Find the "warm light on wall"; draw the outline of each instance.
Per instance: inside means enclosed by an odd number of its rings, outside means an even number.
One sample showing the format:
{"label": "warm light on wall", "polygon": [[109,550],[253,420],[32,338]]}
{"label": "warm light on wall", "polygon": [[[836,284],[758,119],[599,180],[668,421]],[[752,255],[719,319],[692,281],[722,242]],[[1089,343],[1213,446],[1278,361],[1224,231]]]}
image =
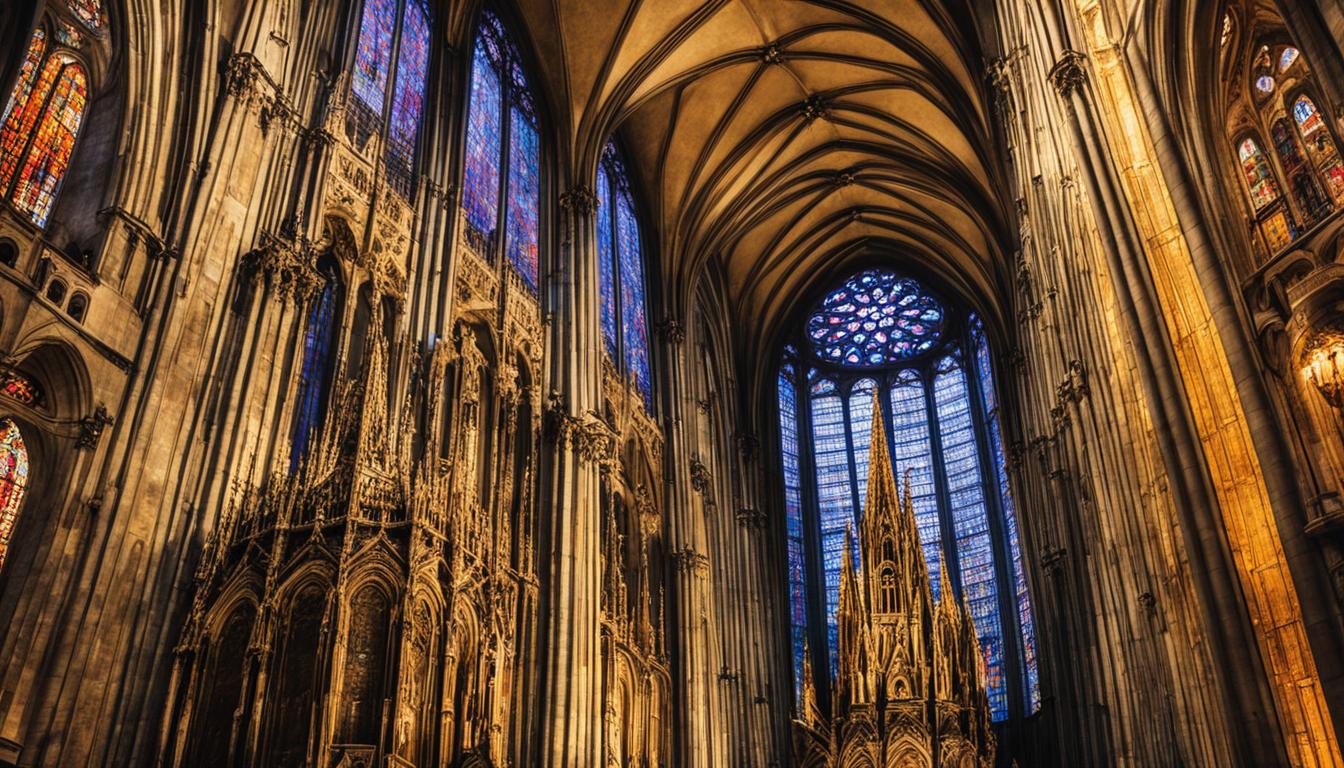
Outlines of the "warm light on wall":
{"label": "warm light on wall", "polygon": [[1344,334],[1336,330],[1324,330],[1316,333],[1308,342],[1302,353],[1301,368],[1303,377],[1317,388],[1325,399],[1334,407],[1344,406]]}

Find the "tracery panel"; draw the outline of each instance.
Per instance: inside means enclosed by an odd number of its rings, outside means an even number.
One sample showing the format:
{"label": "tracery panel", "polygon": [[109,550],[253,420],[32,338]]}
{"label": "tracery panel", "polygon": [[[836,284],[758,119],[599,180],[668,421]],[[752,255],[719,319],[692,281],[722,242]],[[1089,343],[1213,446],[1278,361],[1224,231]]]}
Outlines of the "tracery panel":
{"label": "tracery panel", "polygon": [[833,672],[837,661],[835,653],[837,636],[835,612],[838,605],[840,572],[842,564],[846,530],[854,524],[849,447],[845,426],[845,409],[834,382],[822,379],[813,385],[811,404],[814,460],[820,529],[827,627]]}
{"label": "tracery panel", "polygon": [[0,569],[3,569],[28,486],[29,474],[29,461],[28,452],[19,428],[12,419],[2,419],[0,423]]}
{"label": "tracery panel", "polygon": [[338,268],[332,259],[328,258],[319,263],[319,271],[324,282],[309,304],[302,342],[300,376],[297,389],[294,429],[291,443],[290,472],[296,472],[308,450],[311,439],[323,421],[334,359],[334,345],[340,288]]}
{"label": "tracery panel", "polygon": [[926,401],[926,389],[922,375],[914,369],[905,369],[897,375],[890,389],[893,447],[892,456],[895,468],[903,481],[908,474],[914,511],[928,570],[932,592],[935,599],[940,596],[942,558],[940,557],[941,533]]}
{"label": "tracery panel", "polygon": [[794,675],[796,694],[801,696],[805,658],[807,626],[807,603],[805,569],[804,535],[802,514],[801,477],[797,420],[797,394],[793,367],[787,364],[781,367],[778,378],[778,389],[780,436],[783,465],[789,584],[789,597]]}

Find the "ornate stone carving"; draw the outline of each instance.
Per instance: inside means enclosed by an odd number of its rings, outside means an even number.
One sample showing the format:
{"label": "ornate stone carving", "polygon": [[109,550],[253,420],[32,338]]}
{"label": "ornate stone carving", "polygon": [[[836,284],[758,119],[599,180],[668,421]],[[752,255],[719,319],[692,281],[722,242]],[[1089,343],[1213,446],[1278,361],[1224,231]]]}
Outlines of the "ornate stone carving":
{"label": "ornate stone carving", "polygon": [[576,215],[583,217],[589,217],[595,214],[597,206],[597,196],[591,188],[581,185],[575,185],[561,195],[560,200],[561,207],[572,212]]}
{"label": "ornate stone carving", "polygon": [[1085,55],[1079,52],[1067,49],[1048,73],[1048,78],[1050,82],[1062,98],[1068,98],[1086,83]]}
{"label": "ornate stone carving", "polygon": [[98,441],[106,427],[112,424],[113,420],[104,405],[98,404],[93,414],[82,417],[79,422],[79,434],[76,441],[76,446],[81,449],[92,449],[96,448]]}

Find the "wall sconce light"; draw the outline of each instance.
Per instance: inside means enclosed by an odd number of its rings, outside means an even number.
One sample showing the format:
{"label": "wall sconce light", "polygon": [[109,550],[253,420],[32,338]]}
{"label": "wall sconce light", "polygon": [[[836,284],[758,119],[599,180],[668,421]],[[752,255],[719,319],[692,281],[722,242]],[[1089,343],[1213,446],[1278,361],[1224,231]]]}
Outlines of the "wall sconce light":
{"label": "wall sconce light", "polygon": [[1331,329],[1319,331],[1310,338],[1302,352],[1301,361],[1301,369],[1304,379],[1313,385],[1331,406],[1338,408],[1344,405],[1344,333]]}

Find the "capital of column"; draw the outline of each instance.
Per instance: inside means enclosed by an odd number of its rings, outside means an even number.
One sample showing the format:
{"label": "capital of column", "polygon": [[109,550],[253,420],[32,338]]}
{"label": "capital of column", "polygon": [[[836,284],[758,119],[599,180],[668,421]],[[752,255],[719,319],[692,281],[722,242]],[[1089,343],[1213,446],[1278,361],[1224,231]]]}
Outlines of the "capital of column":
{"label": "capital of column", "polygon": [[1060,58],[1048,73],[1048,79],[1061,97],[1066,99],[1086,83],[1086,71],[1084,65],[1087,56],[1077,51],[1067,50],[1062,53]]}
{"label": "capital of column", "polygon": [[593,215],[596,211],[598,202],[597,196],[591,188],[583,185],[575,185],[560,195],[560,201],[561,207],[578,215],[585,217]]}

